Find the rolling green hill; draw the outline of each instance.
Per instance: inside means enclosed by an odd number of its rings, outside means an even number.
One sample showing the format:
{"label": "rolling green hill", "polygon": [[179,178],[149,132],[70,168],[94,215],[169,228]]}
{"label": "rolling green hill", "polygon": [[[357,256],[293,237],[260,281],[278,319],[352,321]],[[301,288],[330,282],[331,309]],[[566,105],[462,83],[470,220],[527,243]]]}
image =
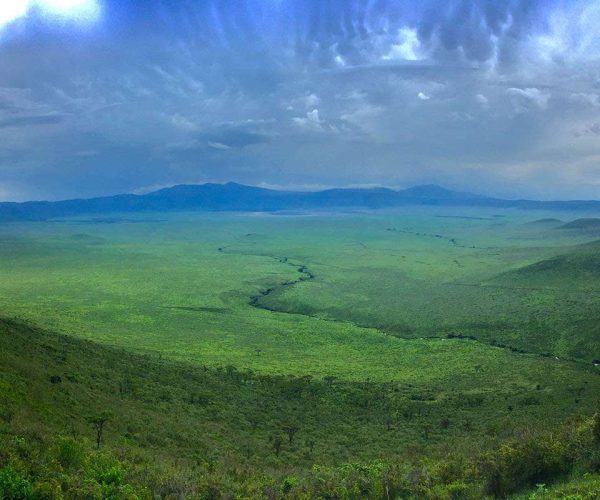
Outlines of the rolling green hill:
{"label": "rolling green hill", "polygon": [[592,231],[600,231],[600,218],[580,218],[564,224],[559,228],[569,230]]}
{"label": "rolling green hill", "polygon": [[[465,392],[439,402],[437,394],[409,385],[362,383],[292,377],[262,376],[229,368],[215,369],[179,364],[49,333],[12,321],[0,321],[0,494],[7,498],[157,498],[199,497],[206,498],[311,498],[397,497],[408,498],[481,498],[485,492],[512,492],[583,470],[594,470],[600,463],[592,445],[591,422],[572,417],[569,434],[554,435],[549,444],[544,432],[555,427],[548,413],[544,419],[531,417],[542,399],[561,397],[559,392],[540,390],[501,402]],[[599,393],[597,375],[588,374],[581,382],[579,415],[590,415]],[[496,404],[513,406],[513,412],[500,417]],[[106,420],[98,448],[96,423]],[[527,472],[521,469],[536,455],[537,464]],[[588,479],[577,479],[581,491]],[[575,383],[571,376],[564,389]]]}
{"label": "rolling green hill", "polygon": [[489,286],[504,287],[526,290],[530,290],[529,296],[552,297],[546,304],[533,306],[531,312],[543,314],[557,326],[545,332],[553,331],[549,351],[562,354],[573,355],[589,361],[600,357],[600,313],[599,304],[597,300],[600,280],[600,242],[593,242],[571,248],[566,252],[502,274],[485,283]]}
{"label": "rolling green hill", "polygon": [[600,242],[594,242],[576,246],[565,253],[546,259],[534,263],[503,274],[489,281],[491,283],[502,283],[533,287],[555,288],[576,289],[583,291],[592,291],[598,288],[598,280],[600,276]]}

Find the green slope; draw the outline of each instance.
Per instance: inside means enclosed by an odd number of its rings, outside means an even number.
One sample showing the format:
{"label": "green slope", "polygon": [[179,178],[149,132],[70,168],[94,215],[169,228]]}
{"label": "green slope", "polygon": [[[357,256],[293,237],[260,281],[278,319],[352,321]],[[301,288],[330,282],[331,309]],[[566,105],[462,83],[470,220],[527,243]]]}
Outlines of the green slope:
{"label": "green slope", "polygon": [[555,288],[564,288],[572,290],[589,291],[596,291],[600,290],[598,282],[600,275],[600,242],[595,242],[576,246],[560,254],[505,273],[490,281],[490,283],[503,283],[507,285],[519,286]]}
{"label": "green slope", "polygon": [[[563,253],[502,274],[486,282],[485,285],[491,287],[507,287],[524,290],[528,296],[531,307],[530,313],[540,335],[539,345],[547,345],[549,351],[564,356],[581,358],[589,361],[600,358],[600,242],[593,242],[588,244],[576,246]],[[544,332],[541,328],[544,324],[549,326]]]}
{"label": "green slope", "polygon": [[[461,491],[465,498],[480,498],[490,473],[464,461],[471,457],[494,452],[499,442],[523,435],[523,429],[553,429],[564,416],[557,404],[544,405],[543,399],[555,399],[560,393],[535,390],[529,395],[523,392],[503,401],[462,393],[439,402],[435,393],[410,385],[357,383],[301,378],[260,376],[230,368],[219,370],[177,364],[48,333],[16,322],[0,321],[0,491],[8,498],[80,498],[191,497],[282,497],[287,490],[292,497],[316,496],[366,487],[366,496],[383,498],[384,487],[411,498],[447,498],[451,490]],[[580,415],[590,414],[600,393],[597,374],[589,374],[579,382]],[[100,450],[95,450],[95,431],[89,420],[106,413],[110,416],[105,426]],[[428,479],[407,480],[425,467]],[[510,415],[500,410],[506,403],[514,407]],[[564,391],[577,383],[571,374]],[[530,483],[529,479],[518,479],[520,488]],[[454,466],[448,468],[448,453]]]}

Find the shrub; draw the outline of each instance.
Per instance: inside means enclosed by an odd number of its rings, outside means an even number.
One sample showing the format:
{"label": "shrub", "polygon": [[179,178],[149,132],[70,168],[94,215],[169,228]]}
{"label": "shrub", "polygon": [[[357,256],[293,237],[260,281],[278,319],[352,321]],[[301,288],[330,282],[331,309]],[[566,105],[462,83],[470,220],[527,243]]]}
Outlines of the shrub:
{"label": "shrub", "polygon": [[116,465],[109,468],[98,473],[97,478],[98,482],[103,485],[110,486],[120,486],[123,482],[125,471],[119,466]]}
{"label": "shrub", "polygon": [[572,467],[572,460],[566,443],[548,438],[527,439],[521,442],[517,442],[504,445],[497,452],[489,453],[484,456],[480,469],[484,478],[486,491],[490,496],[501,497],[506,496],[523,488],[542,483],[551,482],[560,476],[569,473]]}
{"label": "shrub", "polygon": [[11,466],[7,466],[0,470],[0,498],[11,500],[17,500],[29,498],[31,495],[32,488],[29,480],[20,474]]}
{"label": "shrub", "polygon": [[85,461],[85,452],[81,443],[72,438],[60,438],[55,448],[56,458],[62,467],[66,469],[73,469],[81,467]]}
{"label": "shrub", "polygon": [[[32,497],[36,499],[58,499],[63,498],[63,494],[60,482],[57,480],[45,480],[41,481],[36,481],[32,489]],[[92,497],[86,496],[88,498]]]}
{"label": "shrub", "polygon": [[447,485],[436,485],[427,492],[426,497],[438,500],[461,500],[470,498],[474,498],[474,496],[470,494],[470,488],[466,483],[460,482],[454,482]]}
{"label": "shrub", "polygon": [[299,484],[299,481],[297,477],[293,476],[289,476],[283,480],[281,489],[284,494],[288,493],[295,487]]}

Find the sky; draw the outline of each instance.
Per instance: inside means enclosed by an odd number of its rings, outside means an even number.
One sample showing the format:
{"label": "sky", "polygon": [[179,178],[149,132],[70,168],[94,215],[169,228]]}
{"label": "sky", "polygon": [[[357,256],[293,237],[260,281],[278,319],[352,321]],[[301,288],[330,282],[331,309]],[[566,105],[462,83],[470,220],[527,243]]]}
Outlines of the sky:
{"label": "sky", "polygon": [[351,186],[385,186],[396,188],[433,183],[460,190],[513,198],[558,199],[600,199],[600,0],[0,0],[0,200],[63,199],[130,192],[143,193],[174,184],[232,181],[260,186],[301,190]]}

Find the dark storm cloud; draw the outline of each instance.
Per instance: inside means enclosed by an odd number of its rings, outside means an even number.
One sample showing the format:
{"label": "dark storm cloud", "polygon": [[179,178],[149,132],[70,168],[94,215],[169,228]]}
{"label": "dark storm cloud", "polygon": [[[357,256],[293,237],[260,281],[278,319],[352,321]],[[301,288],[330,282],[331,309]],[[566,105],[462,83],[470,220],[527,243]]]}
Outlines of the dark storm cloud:
{"label": "dark storm cloud", "polygon": [[497,50],[500,59],[510,59],[512,55],[508,52],[515,48],[514,42],[524,38],[544,28],[543,12],[551,7],[552,1],[534,0],[524,0],[518,1],[459,0],[447,2],[432,2],[426,10],[428,14],[417,24],[420,41],[433,46],[438,56],[446,51],[452,53],[458,51],[469,60],[484,62],[494,57]]}
{"label": "dark storm cloud", "polygon": [[[517,48],[514,43],[546,28],[545,14],[557,3],[552,0],[434,0],[414,2],[401,2],[389,0],[368,1],[344,0],[265,1],[249,1],[245,2],[227,1],[183,4],[179,3],[162,4],[164,9],[176,18],[195,16],[206,27],[204,41],[240,51],[244,47],[263,47],[272,40],[284,47],[292,47],[300,60],[326,66],[334,63],[337,54],[354,66],[371,60],[374,51],[394,42],[399,29],[406,27],[415,29],[419,38],[438,58],[462,56],[467,60],[482,62],[494,57],[497,49],[506,53],[506,59],[511,57],[510,51]],[[278,46],[271,46],[270,51],[276,50]],[[189,36],[191,32],[184,30],[185,36]]]}
{"label": "dark storm cloud", "polygon": [[[546,192],[558,196],[577,191],[599,153],[589,123],[598,123],[600,1],[565,0],[88,0],[101,8],[95,22],[64,19],[58,22],[36,12],[0,27],[0,192],[17,197],[87,196],[182,182],[229,181],[277,185],[407,184],[438,181],[457,188],[509,192]],[[570,169],[563,172],[553,159],[568,149]]]}

